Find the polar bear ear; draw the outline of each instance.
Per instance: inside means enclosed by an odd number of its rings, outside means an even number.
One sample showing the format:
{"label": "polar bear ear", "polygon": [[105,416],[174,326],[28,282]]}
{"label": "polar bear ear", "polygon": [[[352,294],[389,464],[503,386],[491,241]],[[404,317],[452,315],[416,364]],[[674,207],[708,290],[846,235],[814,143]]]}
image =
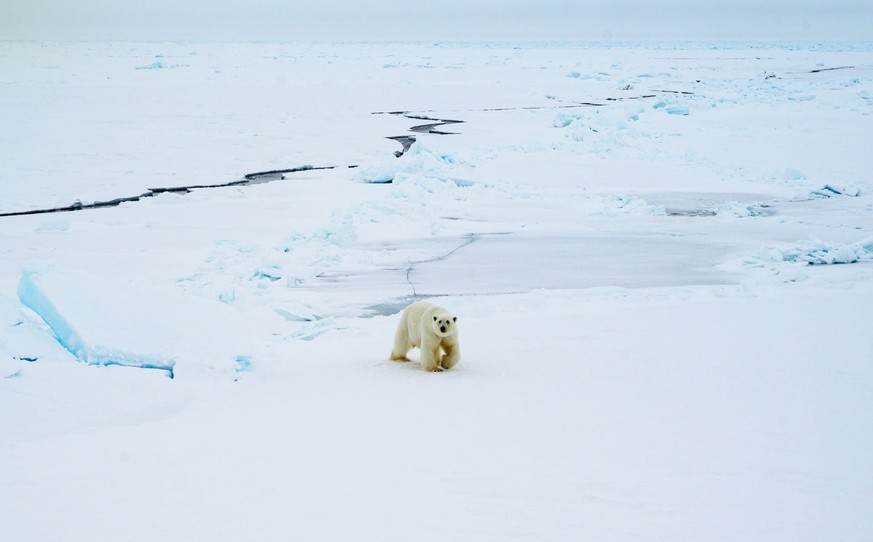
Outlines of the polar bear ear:
{"label": "polar bear ear", "polygon": [[453,322],[456,322],[457,321],[457,317],[453,317]]}
{"label": "polar bear ear", "polygon": [[437,316],[434,316],[433,319],[435,322],[437,320]]}

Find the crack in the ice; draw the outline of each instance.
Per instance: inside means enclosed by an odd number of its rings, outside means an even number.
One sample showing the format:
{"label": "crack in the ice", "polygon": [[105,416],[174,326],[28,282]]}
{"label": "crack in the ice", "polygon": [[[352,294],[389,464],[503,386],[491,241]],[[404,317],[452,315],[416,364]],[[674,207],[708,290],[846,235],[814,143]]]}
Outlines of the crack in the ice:
{"label": "crack in the ice", "polygon": [[336,166],[317,166],[305,165],[294,168],[251,173],[245,175],[243,179],[224,183],[193,185],[174,187],[151,188],[141,194],[134,196],[122,197],[109,200],[84,203],[79,200],[68,206],[22,211],[0,213],[0,217],[10,217],[76,211],[101,208],[115,207],[127,202],[136,202],[146,198],[150,198],[166,193],[174,193],[187,194],[194,190],[253,185],[284,179],[284,175],[307,171],[336,169]]}
{"label": "crack in the ice", "polygon": [[812,74],[830,71],[849,69],[853,69],[856,67],[854,66],[840,66],[838,67],[822,68],[810,70],[809,73]]}
{"label": "crack in the ice", "polygon": [[[436,135],[456,135],[455,133],[438,130],[441,126],[464,123],[465,121],[461,120],[436,118],[418,114],[414,114],[410,111],[378,111],[371,114],[378,115],[391,115],[402,116],[409,119],[415,120],[434,121],[429,123],[412,126],[409,131],[417,133]],[[570,105],[534,106],[491,108],[446,110],[442,112],[488,112],[524,110],[557,109],[587,107],[599,107],[607,104],[585,102],[580,102]],[[404,155],[416,141],[416,137],[412,135],[388,136],[387,138],[399,142],[402,146],[402,150],[394,153],[398,158]],[[418,113],[436,113],[442,110],[419,110]]]}
{"label": "crack in the ice", "polygon": [[[194,190],[245,186],[270,182],[284,179],[286,175],[305,171],[338,169],[338,166],[317,166],[306,165],[293,168],[272,170],[245,174],[243,179],[223,183],[154,188],[150,188],[142,194],[86,203],[78,199],[71,205],[22,211],[0,212],[0,218],[77,211],[92,209],[115,207],[128,202],[135,202],[167,193],[187,194]],[[441,126],[464,123],[464,120],[434,118],[420,114],[414,114],[410,111],[380,111],[372,114],[386,114],[402,116],[414,120],[434,121],[413,126],[408,131],[415,133],[434,135],[455,135],[454,133],[438,130]],[[573,104],[546,106],[529,106],[456,110],[445,110],[449,112],[467,111],[472,112],[555,109],[586,107],[600,107],[607,104],[588,102],[578,102]],[[402,150],[394,152],[395,157],[402,157],[417,140],[415,135],[401,135],[387,137],[402,144]],[[606,98],[607,101],[650,98],[655,96],[649,95],[615,98]],[[655,92],[670,92],[688,94],[693,93],[682,91],[659,90]],[[424,110],[417,113],[433,113],[439,110]],[[356,168],[358,165],[351,165],[347,168]]]}
{"label": "crack in the ice", "polygon": [[459,245],[447,253],[443,255],[421,260],[411,262],[406,271],[405,276],[407,282],[412,289],[413,297],[417,297],[418,295],[415,286],[410,277],[416,266],[423,264],[443,261],[462,249],[468,246],[479,239],[480,235],[473,233],[467,235],[465,240]]}
{"label": "crack in the ice", "polygon": [[[187,194],[194,190],[205,189],[222,188],[260,184],[284,179],[286,174],[291,174],[306,171],[335,169],[339,166],[319,166],[305,165],[293,168],[272,170],[245,174],[243,179],[223,183],[194,185],[173,187],[151,188],[142,194],[117,198],[109,200],[84,203],[79,200],[70,205],[57,207],[0,213],[0,218],[76,211],[101,208],[116,207],[123,203],[134,202],[166,193]],[[461,120],[445,119],[438,119],[420,115],[412,115],[407,112],[391,112],[415,120],[426,120],[435,122],[413,126],[408,130],[412,132],[437,135],[450,135],[450,132],[445,132],[435,129],[441,126],[466,122]],[[397,158],[405,154],[416,140],[415,136],[409,135],[388,137],[402,144],[402,150],[394,153]],[[349,169],[359,167],[350,164]]]}
{"label": "crack in the ice", "polygon": [[395,157],[400,157],[408,151],[416,140],[416,136],[406,135],[400,136],[391,136],[386,138],[389,139],[394,140],[402,145],[402,150],[394,152]]}
{"label": "crack in the ice", "polygon": [[[412,126],[409,131],[422,134],[441,135],[455,135],[454,133],[437,130],[438,127],[447,125],[464,123],[465,121],[459,120],[434,118],[421,115],[413,115],[406,111],[394,111],[392,112],[376,112],[372,114],[388,114],[402,116],[409,119],[416,120],[435,121],[429,123]],[[386,139],[391,139],[396,141],[402,145],[402,151],[395,151],[394,155],[399,158],[405,154],[416,141],[416,137],[412,135],[402,135],[398,136],[390,136]]]}
{"label": "crack in the ice", "polygon": [[[415,110],[419,113],[433,113],[446,112],[450,113],[465,112],[489,112],[514,111],[575,108],[584,107],[599,107],[607,104],[588,102],[576,102],[572,104],[537,106],[524,106],[468,109]],[[375,115],[408,115],[412,111],[379,111],[371,113]],[[410,118],[420,118],[422,117],[411,116]]]}
{"label": "crack in the ice", "polygon": [[454,135],[453,133],[436,130],[437,127],[454,124],[464,123],[466,121],[449,119],[440,119],[419,115],[412,115],[406,114],[405,117],[414,120],[436,121],[435,122],[413,126],[409,130],[413,132],[440,135]]}

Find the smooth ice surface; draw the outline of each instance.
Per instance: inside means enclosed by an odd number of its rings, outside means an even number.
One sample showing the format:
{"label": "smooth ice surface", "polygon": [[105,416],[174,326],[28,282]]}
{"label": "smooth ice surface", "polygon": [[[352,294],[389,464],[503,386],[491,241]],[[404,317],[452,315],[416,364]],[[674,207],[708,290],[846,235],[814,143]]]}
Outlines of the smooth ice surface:
{"label": "smooth ice surface", "polygon": [[[865,541],[873,530],[873,372],[869,313],[873,302],[873,131],[873,50],[868,43],[671,44],[235,43],[0,42],[0,194],[0,215],[139,195],[150,189],[227,184],[266,171],[251,184],[168,192],[102,209],[0,218],[0,540],[546,540]],[[414,350],[409,363],[388,362],[400,309],[426,298],[457,315],[462,356],[459,366],[439,374],[423,373]],[[137,366],[171,364],[174,376]]]}

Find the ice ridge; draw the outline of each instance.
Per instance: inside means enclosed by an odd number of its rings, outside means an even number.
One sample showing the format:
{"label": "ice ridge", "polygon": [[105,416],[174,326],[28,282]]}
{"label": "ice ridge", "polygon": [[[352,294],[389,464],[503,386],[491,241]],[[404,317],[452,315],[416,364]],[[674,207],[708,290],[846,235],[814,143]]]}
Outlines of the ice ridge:
{"label": "ice ridge", "polygon": [[79,360],[87,364],[109,366],[114,365],[163,370],[173,379],[175,362],[173,359],[146,358],[104,347],[89,345],[53,302],[40,283],[36,273],[25,272],[20,279],[17,290],[17,294],[21,303],[35,312],[49,327],[59,343]]}

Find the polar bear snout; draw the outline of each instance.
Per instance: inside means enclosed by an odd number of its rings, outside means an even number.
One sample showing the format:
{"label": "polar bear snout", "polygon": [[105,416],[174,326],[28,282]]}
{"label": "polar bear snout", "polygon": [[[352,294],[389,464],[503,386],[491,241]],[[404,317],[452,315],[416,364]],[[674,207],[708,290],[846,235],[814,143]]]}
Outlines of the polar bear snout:
{"label": "polar bear snout", "polygon": [[453,334],[452,325],[458,318],[447,315],[443,317],[433,316],[433,322],[434,332],[439,336],[444,337]]}

